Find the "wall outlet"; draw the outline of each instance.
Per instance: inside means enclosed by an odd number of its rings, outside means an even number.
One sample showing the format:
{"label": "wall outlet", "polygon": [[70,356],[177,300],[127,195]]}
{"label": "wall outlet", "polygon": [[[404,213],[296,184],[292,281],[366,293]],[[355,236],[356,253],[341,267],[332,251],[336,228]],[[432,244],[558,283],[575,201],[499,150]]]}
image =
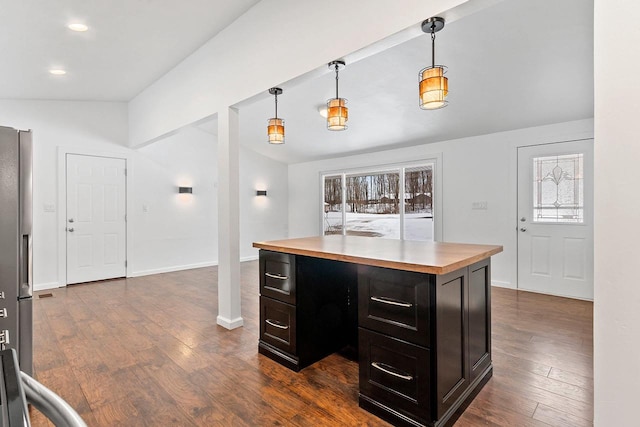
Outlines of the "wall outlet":
{"label": "wall outlet", "polygon": [[142,210],[145,214],[146,213],[149,211],[149,206],[145,204],[145,205],[142,206]]}
{"label": "wall outlet", "polygon": [[472,209],[475,210],[486,210],[488,209],[488,205],[487,201],[479,201],[477,202],[473,202],[472,205]]}
{"label": "wall outlet", "polygon": [[55,206],[55,204],[44,204],[43,207],[44,212],[49,213],[55,212],[56,211]]}

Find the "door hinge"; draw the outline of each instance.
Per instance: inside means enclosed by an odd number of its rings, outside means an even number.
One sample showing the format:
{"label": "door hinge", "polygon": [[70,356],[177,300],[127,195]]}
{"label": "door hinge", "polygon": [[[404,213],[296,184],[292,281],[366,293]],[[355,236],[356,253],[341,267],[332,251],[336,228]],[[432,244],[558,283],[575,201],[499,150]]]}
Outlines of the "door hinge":
{"label": "door hinge", "polygon": [[124,171],[124,175],[127,176],[127,170],[125,167]]}
{"label": "door hinge", "polygon": [[124,263],[124,264],[126,268],[128,263],[126,259]]}

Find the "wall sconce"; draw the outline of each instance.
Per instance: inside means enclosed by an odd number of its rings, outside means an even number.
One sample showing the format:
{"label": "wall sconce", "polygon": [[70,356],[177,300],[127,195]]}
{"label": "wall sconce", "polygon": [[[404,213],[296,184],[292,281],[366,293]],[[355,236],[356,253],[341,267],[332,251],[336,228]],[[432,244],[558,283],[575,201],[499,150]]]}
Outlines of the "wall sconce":
{"label": "wall sconce", "polygon": [[443,76],[446,72],[446,67],[441,65],[435,65],[435,33],[444,28],[445,20],[440,17],[432,17],[422,22],[422,28],[423,32],[431,34],[432,46],[432,65],[421,70],[419,74],[419,105],[421,109],[437,109],[445,107],[448,103],[445,99],[448,93],[448,78]]}
{"label": "wall sconce", "polygon": [[327,130],[338,131],[346,130],[347,128],[346,122],[348,121],[348,109],[346,106],[347,100],[339,97],[338,88],[339,70],[344,69],[346,65],[344,61],[340,60],[336,60],[329,63],[328,65],[329,69],[335,69],[336,97],[327,101]]}
{"label": "wall sconce", "polygon": [[278,100],[277,99],[278,95],[283,94],[283,89],[275,87],[269,89],[269,93],[275,96],[275,117],[268,120],[267,132],[268,134],[268,142],[271,144],[284,144],[284,120],[279,118],[278,119],[277,104]]}
{"label": "wall sconce", "polygon": [[178,187],[179,193],[182,194],[192,194],[192,187]]}
{"label": "wall sconce", "polygon": [[257,190],[256,192],[256,196],[267,196],[267,190]]}

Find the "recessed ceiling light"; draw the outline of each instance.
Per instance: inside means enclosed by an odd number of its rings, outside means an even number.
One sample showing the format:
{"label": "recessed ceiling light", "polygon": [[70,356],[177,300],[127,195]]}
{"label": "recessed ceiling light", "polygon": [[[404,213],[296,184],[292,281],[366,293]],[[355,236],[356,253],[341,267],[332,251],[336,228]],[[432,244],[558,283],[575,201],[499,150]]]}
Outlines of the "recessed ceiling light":
{"label": "recessed ceiling light", "polygon": [[88,26],[84,24],[80,23],[73,23],[68,25],[68,28],[73,31],[80,32],[84,32],[88,30]]}
{"label": "recessed ceiling light", "polygon": [[66,73],[66,71],[62,69],[50,69],[49,72],[50,74],[55,75],[65,75]]}

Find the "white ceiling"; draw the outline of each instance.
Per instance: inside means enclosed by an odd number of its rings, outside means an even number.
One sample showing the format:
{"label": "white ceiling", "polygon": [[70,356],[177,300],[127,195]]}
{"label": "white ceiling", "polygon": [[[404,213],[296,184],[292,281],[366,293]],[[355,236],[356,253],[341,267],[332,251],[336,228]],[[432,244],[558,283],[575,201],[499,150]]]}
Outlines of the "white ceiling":
{"label": "white ceiling", "polygon": [[[257,3],[259,0],[75,0],[0,0],[0,51],[2,58],[0,69],[0,99],[54,99],[127,101],[131,99]],[[75,33],[65,27],[74,20],[86,23],[90,28],[86,33]],[[69,72],[64,76],[51,76],[47,70],[53,67],[62,67]]]}
{"label": "white ceiling", "polygon": [[335,75],[323,66],[323,75],[301,82],[283,83],[284,92],[279,98],[279,116],[285,119],[287,142],[279,147],[266,143],[266,122],[274,113],[273,98],[266,93],[242,104],[240,110],[240,128],[242,144],[271,158],[289,163],[431,142],[593,117],[593,0],[507,0],[447,25],[436,36],[436,63],[448,65],[449,89],[449,105],[442,110],[424,111],[417,106],[418,71],[431,63],[430,38],[427,34],[347,66],[340,74],[340,96],[349,99],[349,129],[342,132],[326,131],[325,122],[316,109],[335,94]]}
{"label": "white ceiling", "polygon": [[[424,111],[417,107],[418,70],[430,64],[430,40],[427,34],[348,65],[340,74],[340,95],[349,99],[349,129],[344,132],[329,132],[316,109],[334,95],[334,74],[324,66],[292,82],[283,82],[284,94],[279,97],[279,116],[286,120],[286,145],[274,146],[266,143],[266,120],[273,116],[273,98],[265,93],[240,103],[241,144],[271,158],[289,163],[426,143],[494,132],[593,117],[593,0],[497,0],[495,5],[447,24],[436,38],[436,62],[449,66],[450,105],[442,110]],[[245,12],[260,0],[152,0],[0,0],[0,51],[4,57],[0,69],[0,99],[53,99],[126,101],[131,99]],[[76,19],[91,26],[87,33],[74,33],[65,26]],[[47,72],[50,67],[64,67],[69,73],[64,76],[52,76]],[[216,133],[215,121],[197,125],[200,129]]]}

